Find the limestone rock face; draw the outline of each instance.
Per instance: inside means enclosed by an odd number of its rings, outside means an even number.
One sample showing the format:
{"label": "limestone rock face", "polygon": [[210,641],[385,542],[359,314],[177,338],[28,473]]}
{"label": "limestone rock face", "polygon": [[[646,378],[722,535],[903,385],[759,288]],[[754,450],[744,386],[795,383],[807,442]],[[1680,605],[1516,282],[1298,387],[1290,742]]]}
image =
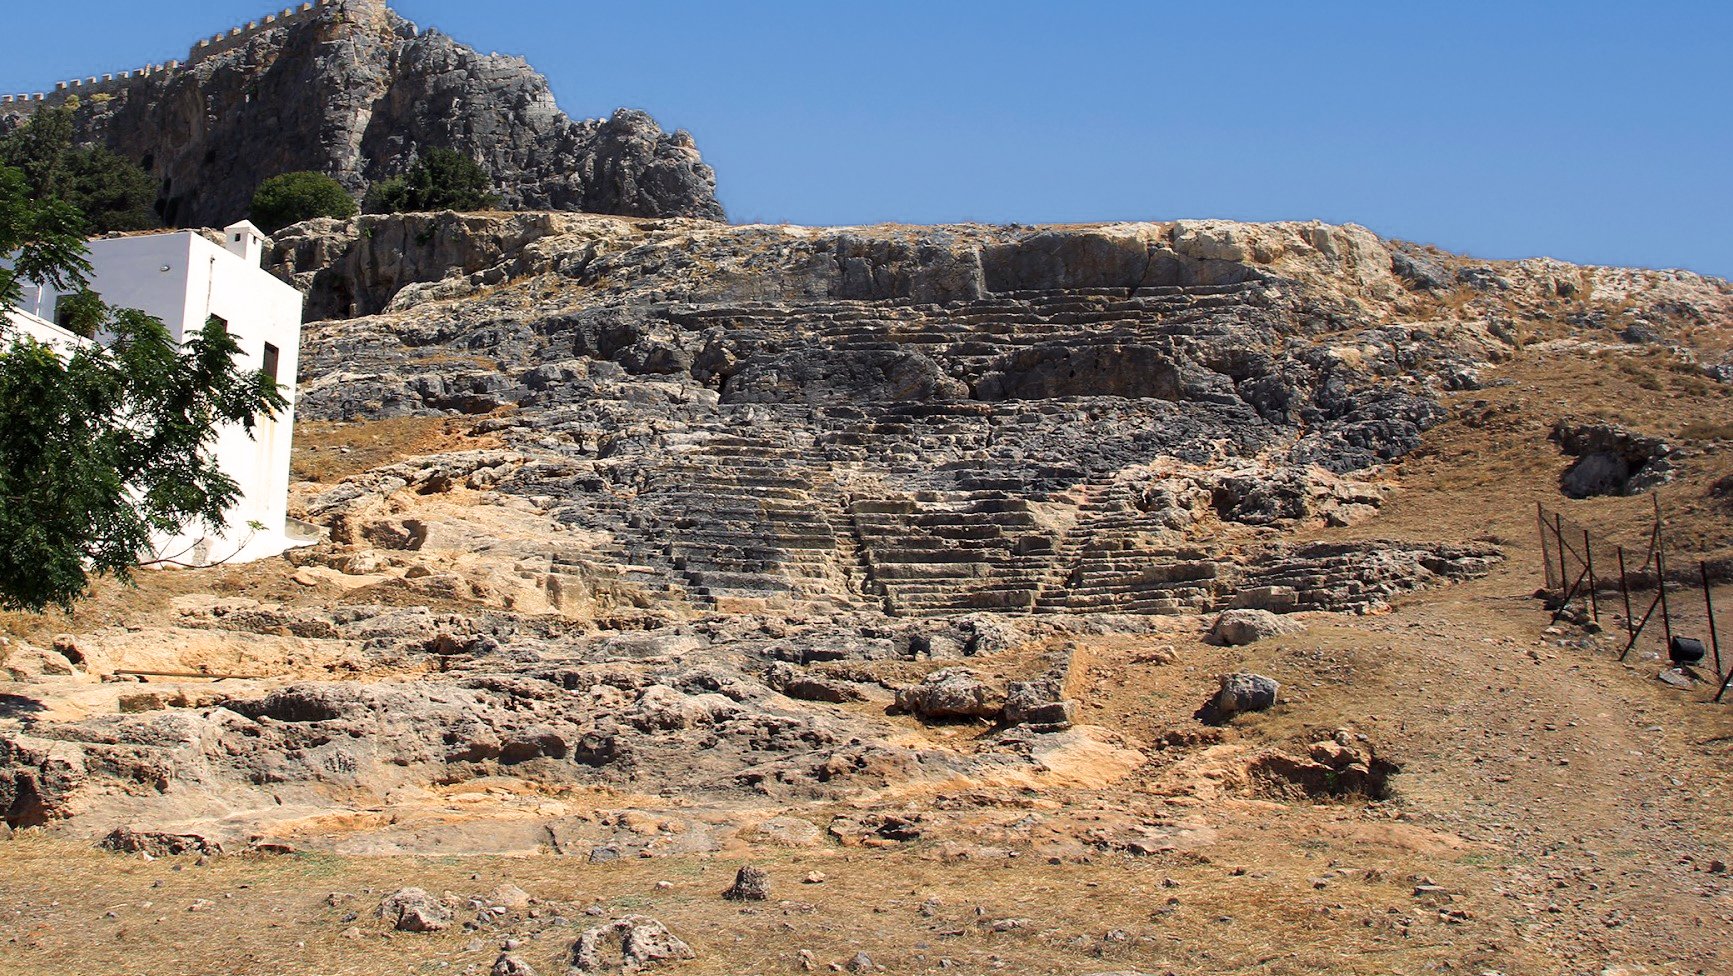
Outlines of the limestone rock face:
{"label": "limestone rock face", "polygon": [[1675,458],[1676,448],[1659,437],[1642,434],[1604,422],[1561,422],[1554,425],[1552,437],[1566,453],[1577,458],[1560,478],[1561,491],[1573,498],[1639,494],[1671,481],[1679,474]]}
{"label": "limestone rock face", "polygon": [[[79,135],[144,165],[160,182],[159,213],[175,226],[222,226],[245,215],[257,184],[278,173],[310,169],[333,176],[359,197],[372,183],[403,172],[427,149],[445,147],[475,158],[494,176],[504,209],[572,210],[645,216],[674,215],[721,218],[712,173],[687,133],[665,133],[642,111],[620,110],[607,120],[571,120],[558,109],[544,78],[519,58],[479,53],[434,30],[423,31],[388,10],[383,0],[341,0],[307,15],[256,31],[239,43],[193,57],[184,67],[132,79],[104,99],[83,99],[76,116]],[[0,130],[21,116],[0,117]]]}
{"label": "limestone rock face", "polygon": [[[179,696],[120,691],[118,710],[53,712],[0,737],[0,807],[13,827],[65,823],[99,837],[121,824],[176,837],[196,829],[234,850],[271,822],[333,807],[419,809],[423,791],[491,779],[679,798],[693,808],[650,821],[573,814],[521,829],[448,827],[485,850],[553,849],[592,861],[727,849],[744,835],[800,846],[821,840],[812,822],[764,820],[804,802],[847,802],[912,783],[1110,775],[1137,762],[1099,734],[1066,650],[1085,635],[1155,633],[1160,616],[1376,612],[1404,593],[1483,575],[1504,556],[1471,525],[1401,526],[1396,541],[1375,532],[1396,461],[1443,419],[1457,379],[1512,353],[1505,315],[1545,321],[1573,280],[1676,329],[1733,315],[1733,291],[1691,275],[1525,263],[1482,267],[1326,225],[1177,222],[1051,228],[970,226],[814,228],[722,225],[697,219],[529,213],[404,215],[310,222],[281,236],[270,266],[312,293],[301,358],[299,418],[358,423],[307,431],[291,510],[328,530],[329,542],[288,555],[297,595],[282,605],[208,595],[166,608],[137,633],[118,627],[58,640],[25,677],[39,687],[96,693],[122,669],[260,674]],[[912,812],[835,819],[828,832],[848,844],[900,844],[945,828]],[[406,826],[331,842],[378,852],[427,842]],[[1280,767],[1327,783],[1366,763],[1343,754]],[[1221,701],[1233,712],[1273,699],[1275,685],[1247,678]],[[1579,446],[1598,452],[1648,447],[1595,434]],[[996,726],[985,736],[935,726],[949,719]],[[352,464],[350,442],[383,452]]]}

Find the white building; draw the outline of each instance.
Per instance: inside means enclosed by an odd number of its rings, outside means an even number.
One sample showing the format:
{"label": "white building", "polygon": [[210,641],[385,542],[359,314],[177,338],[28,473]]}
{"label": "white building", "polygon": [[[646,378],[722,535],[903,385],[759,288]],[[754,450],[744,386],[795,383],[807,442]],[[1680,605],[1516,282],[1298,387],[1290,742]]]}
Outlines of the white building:
{"label": "white building", "polygon": [[[90,288],[111,306],[138,309],[163,321],[177,341],[200,331],[211,317],[220,319],[241,348],[236,364],[243,369],[261,369],[277,381],[289,403],[288,408],[255,424],[251,434],[237,424],[220,430],[215,452],[221,468],[238,483],[241,492],[222,533],[212,534],[197,526],[181,537],[157,541],[157,556],[174,564],[198,565],[265,558],[314,539],[287,519],[286,507],[303,296],[260,267],[267,240],[253,224],[244,221],[224,229],[222,246],[193,230],[90,240]],[[54,325],[62,293],[26,286],[21,310],[10,316],[10,324],[53,346],[82,341]]]}

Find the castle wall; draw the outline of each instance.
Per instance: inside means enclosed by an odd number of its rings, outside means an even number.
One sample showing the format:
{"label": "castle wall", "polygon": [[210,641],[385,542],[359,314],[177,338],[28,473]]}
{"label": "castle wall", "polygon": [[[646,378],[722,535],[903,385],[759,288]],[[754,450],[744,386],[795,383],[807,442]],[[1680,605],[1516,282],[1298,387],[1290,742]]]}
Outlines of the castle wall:
{"label": "castle wall", "polygon": [[340,0],[312,0],[196,41],[185,60],[173,60],[126,71],[60,81],[49,91],[0,94],[0,116],[32,113],[39,108],[63,105],[74,95],[85,101],[98,96],[113,96],[144,78],[164,73],[185,70],[212,56],[240,47],[260,33],[308,19],[321,9],[335,5]]}

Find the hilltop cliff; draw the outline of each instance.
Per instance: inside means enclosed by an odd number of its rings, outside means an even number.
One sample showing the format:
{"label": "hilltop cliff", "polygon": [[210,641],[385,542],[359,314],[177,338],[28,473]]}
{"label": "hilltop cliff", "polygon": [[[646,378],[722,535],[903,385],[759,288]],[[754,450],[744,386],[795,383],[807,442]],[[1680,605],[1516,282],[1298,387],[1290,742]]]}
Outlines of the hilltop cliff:
{"label": "hilltop cliff", "polygon": [[[622,109],[606,120],[571,120],[559,110],[544,78],[519,58],[479,53],[434,30],[423,31],[388,9],[382,0],[330,0],[304,13],[275,20],[214,45],[202,42],[186,63],[101,84],[81,97],[76,117],[79,136],[142,163],[161,183],[157,208],[166,221],[177,226],[220,226],[245,213],[256,185],[277,173],[307,169],[331,174],[358,196],[372,183],[406,171],[419,151],[451,148],[480,160],[497,182],[503,208],[576,211],[642,216],[722,217],[713,174],[686,132],[665,133],[643,112]],[[10,103],[1,110],[0,128],[21,118],[31,103]]]}

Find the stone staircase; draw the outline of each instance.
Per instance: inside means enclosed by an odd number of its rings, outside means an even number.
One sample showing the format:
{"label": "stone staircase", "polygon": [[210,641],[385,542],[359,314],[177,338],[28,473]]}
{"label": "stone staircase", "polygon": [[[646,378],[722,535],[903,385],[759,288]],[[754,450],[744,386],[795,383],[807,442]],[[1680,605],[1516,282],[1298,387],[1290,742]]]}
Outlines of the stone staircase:
{"label": "stone staircase", "polygon": [[906,497],[857,500],[850,506],[873,579],[883,590],[889,612],[904,615],[926,615],[980,610],[1027,611],[1033,607],[1043,577],[1050,572],[1056,554],[1054,533],[1042,527],[1028,500],[1003,492],[977,491],[969,492],[925,492]]}
{"label": "stone staircase", "polygon": [[1146,614],[1180,614],[1205,612],[1218,602],[1224,582],[1224,564],[1196,546],[1177,546],[1164,540],[1174,534],[1156,519],[1138,508],[1133,484],[1118,482],[1082,490],[1078,519],[1061,544],[1059,560],[1064,570],[1044,586],[1034,608],[1038,612],[1104,612]]}
{"label": "stone staircase", "polygon": [[718,331],[743,344],[769,344],[785,349],[806,347],[843,353],[918,351],[937,361],[948,375],[961,379],[978,376],[1003,355],[1021,349],[1059,342],[1069,347],[1137,343],[1171,348],[1195,343],[1200,337],[1244,334],[1249,320],[1265,305],[1260,283],[1211,286],[1144,288],[1128,294],[1125,289],[1078,289],[1062,292],[1018,291],[997,293],[980,299],[935,305],[895,301],[826,300],[795,305],[768,302],[672,309],[665,313],[674,325],[693,333]]}
{"label": "stone staircase", "polygon": [[1260,353],[1269,303],[1259,284],[1208,287],[1008,292],[943,305],[851,300],[661,307],[654,311],[679,331],[726,343],[735,362],[760,370],[739,401],[728,398],[698,417],[665,415],[667,431],[648,445],[630,497],[589,496],[580,524],[611,532],[624,581],[653,596],[712,610],[803,607],[928,615],[964,612],[1188,614],[1241,604],[1282,610],[1360,608],[1404,586],[1415,565],[1362,552],[1269,552],[1250,561],[1186,534],[1189,518],[1145,509],[1147,482],[1124,474],[1163,457],[1206,463],[1257,418],[1227,390],[1249,421],[1212,403],[1091,390],[1086,376],[1075,395],[1022,396],[1011,386],[1003,397],[896,395],[885,354],[918,351],[971,391],[995,371],[1015,370],[1019,351],[1050,347],[1064,355],[1108,345],[1092,368],[1113,372],[1118,351],[1132,345],[1158,350],[1150,362],[1184,363],[1219,382],[1229,381],[1199,364],[1213,356]]}

